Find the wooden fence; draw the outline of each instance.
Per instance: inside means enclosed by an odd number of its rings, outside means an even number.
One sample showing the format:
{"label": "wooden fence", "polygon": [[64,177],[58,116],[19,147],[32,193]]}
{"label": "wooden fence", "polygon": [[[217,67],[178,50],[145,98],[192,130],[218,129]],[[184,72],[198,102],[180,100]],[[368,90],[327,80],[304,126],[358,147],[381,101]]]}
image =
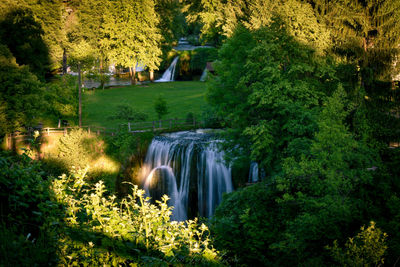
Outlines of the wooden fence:
{"label": "wooden fence", "polygon": [[183,128],[189,128],[201,127],[202,123],[200,121],[183,119],[174,118],[172,119],[160,120],[156,121],[136,122],[132,123],[130,122],[120,125],[119,129],[94,126],[71,127],[67,127],[53,128],[47,127],[39,129],[31,129],[25,132],[17,131],[11,134],[6,134],[6,148],[11,150],[13,143],[23,142],[32,138],[34,131],[39,131],[42,137],[54,135],[65,135],[69,132],[74,129],[83,129],[89,133],[100,135],[109,135],[114,136],[118,132],[122,131],[126,131],[133,134],[141,132],[160,131],[172,129],[179,130]]}

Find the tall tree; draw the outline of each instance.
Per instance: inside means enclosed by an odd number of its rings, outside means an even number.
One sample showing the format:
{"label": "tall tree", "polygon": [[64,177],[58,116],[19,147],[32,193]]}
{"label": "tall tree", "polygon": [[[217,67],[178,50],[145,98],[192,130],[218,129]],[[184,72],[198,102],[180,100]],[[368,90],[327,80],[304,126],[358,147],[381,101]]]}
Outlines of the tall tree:
{"label": "tall tree", "polygon": [[43,30],[40,24],[34,18],[33,12],[29,9],[15,9],[10,11],[0,23],[0,41],[7,46],[15,57],[19,65],[28,65],[31,71],[36,74],[39,78],[44,79],[44,75],[49,69],[49,64],[48,49],[43,39]]}
{"label": "tall tree", "polygon": [[130,68],[130,75],[132,83],[135,83],[136,65],[139,63],[145,65],[151,70],[155,70],[159,66],[161,53],[160,44],[161,36],[158,29],[158,18],[154,8],[154,0],[128,1],[130,0],[117,0],[119,1],[108,2],[108,6],[104,13],[104,22],[102,30],[106,38],[102,39],[102,44],[107,50],[107,54],[111,61],[122,66]]}
{"label": "tall tree", "polygon": [[32,124],[40,114],[42,107],[42,98],[44,91],[40,82],[35,75],[29,72],[28,66],[19,66],[7,46],[0,44],[0,102],[1,108],[0,123],[0,136],[6,133],[10,133],[18,130],[22,130],[27,126],[32,126]]}
{"label": "tall tree", "polygon": [[286,24],[288,32],[300,42],[311,46],[321,52],[325,52],[330,43],[330,34],[327,28],[317,20],[311,5],[299,0],[282,0],[276,1],[266,0],[257,0],[253,1],[245,0],[236,1],[228,0],[202,0],[200,10],[197,16],[189,16],[190,19],[198,18],[202,23],[202,36],[207,39],[213,41],[219,45],[224,38],[231,36],[238,24],[242,24],[251,29],[257,29],[263,26],[267,26],[271,23],[274,16],[279,16],[284,24]]}
{"label": "tall tree", "polygon": [[218,75],[213,80],[208,88],[207,97],[210,103],[214,105],[221,117],[225,119],[227,125],[231,130],[234,143],[240,143],[244,150],[251,154],[252,159],[260,162],[269,174],[280,171],[281,158],[291,155],[297,154],[301,151],[307,153],[311,136],[315,129],[314,117],[318,111],[319,104],[325,95],[333,91],[336,83],[335,70],[329,60],[319,59],[313,50],[295,41],[293,37],[289,35],[278,19],[269,26],[252,32],[240,26],[231,38],[220,48],[219,62],[214,65]]}

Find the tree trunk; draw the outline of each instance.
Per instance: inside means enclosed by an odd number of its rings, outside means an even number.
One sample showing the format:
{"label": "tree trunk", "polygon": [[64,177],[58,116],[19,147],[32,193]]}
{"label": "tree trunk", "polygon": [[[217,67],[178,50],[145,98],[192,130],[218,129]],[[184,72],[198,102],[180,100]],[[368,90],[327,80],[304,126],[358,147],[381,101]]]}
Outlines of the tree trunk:
{"label": "tree trunk", "polygon": [[133,67],[129,67],[129,73],[131,84],[134,85],[135,83],[135,79],[134,81],[135,77],[134,79],[135,74],[134,69]]}
{"label": "tree trunk", "polygon": [[133,84],[136,84],[136,67],[133,67]]}
{"label": "tree trunk", "polygon": [[100,76],[100,83],[101,83],[100,85],[104,91],[105,84],[104,77],[103,78],[104,73],[103,66],[103,57],[101,54],[100,59],[100,64],[99,68],[100,68],[99,72]]}
{"label": "tree trunk", "polygon": [[62,67],[62,73],[64,76],[67,72],[67,57],[66,50],[64,47],[63,52]]}
{"label": "tree trunk", "polygon": [[82,86],[81,75],[81,71],[80,64],[78,64],[78,85],[79,103],[78,111],[79,121],[79,127],[83,126],[82,125],[82,104],[81,106],[82,98]]}
{"label": "tree trunk", "polygon": [[154,82],[154,71],[152,70],[149,71],[150,77],[150,81],[153,82]]}
{"label": "tree trunk", "polygon": [[367,51],[368,44],[367,39],[365,36],[363,39],[363,46],[364,52],[368,52]]}

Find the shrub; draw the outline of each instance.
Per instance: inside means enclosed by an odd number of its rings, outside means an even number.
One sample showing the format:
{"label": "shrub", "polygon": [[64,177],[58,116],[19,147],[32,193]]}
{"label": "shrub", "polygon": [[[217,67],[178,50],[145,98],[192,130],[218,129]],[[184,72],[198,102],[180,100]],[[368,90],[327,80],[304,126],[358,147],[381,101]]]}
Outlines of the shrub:
{"label": "shrub", "polygon": [[342,266],[380,266],[384,264],[384,260],[383,256],[387,248],[385,241],[387,235],[380,230],[379,228],[375,227],[375,222],[371,221],[369,228],[361,227],[361,232],[354,237],[348,239],[343,248],[339,247],[338,243],[335,239],[333,247],[327,247],[328,250],[330,250],[332,257]]}
{"label": "shrub", "polygon": [[158,119],[160,119],[164,116],[169,113],[166,101],[163,97],[162,95],[159,95],[155,101],[154,103],[154,107],[156,112],[158,116]]}
{"label": "shrub", "polygon": [[90,149],[90,142],[94,142],[91,139],[89,134],[81,129],[74,129],[69,133],[59,139],[58,149],[59,151],[57,156],[64,164],[66,169],[70,169],[72,166],[81,168],[85,168],[89,164],[92,157],[92,153]]}
{"label": "shrub", "polygon": [[188,112],[190,113],[187,113],[186,118],[186,123],[193,123],[193,121],[195,117],[193,113],[192,112]]}
{"label": "shrub", "polygon": [[204,224],[198,225],[197,220],[191,220],[184,222],[170,221],[171,209],[167,204],[168,197],[164,196],[156,205],[150,204],[149,198],[144,196],[144,190],[140,190],[134,185],[132,192],[128,197],[118,201],[115,196],[110,196],[102,182],[90,186],[85,180],[86,170],[80,170],[70,176],[64,175],[53,181],[52,186],[56,202],[61,203],[65,208],[65,216],[60,224],[65,225],[60,234],[63,238],[61,242],[61,262],[66,265],[105,264],[127,264],[137,262],[150,262],[155,265],[168,264],[218,264],[218,253],[213,249],[209,236],[208,229]]}
{"label": "shrub", "polygon": [[46,216],[42,209],[53,209],[57,206],[49,202],[50,195],[47,189],[50,183],[42,169],[40,162],[31,160],[26,153],[21,156],[13,155],[7,152],[0,152],[0,215],[1,219],[0,228],[0,266],[33,266],[56,265],[57,258],[56,253],[55,240],[50,232],[42,231],[43,223]]}

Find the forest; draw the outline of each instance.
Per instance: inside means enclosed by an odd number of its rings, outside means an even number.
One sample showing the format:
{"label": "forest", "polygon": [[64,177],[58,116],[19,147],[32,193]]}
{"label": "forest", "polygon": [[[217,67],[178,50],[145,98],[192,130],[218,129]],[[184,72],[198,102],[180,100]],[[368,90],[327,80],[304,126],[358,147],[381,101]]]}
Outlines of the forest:
{"label": "forest", "polygon": [[[0,266],[99,266],[397,266],[400,258],[400,0],[192,0],[2,0],[0,4],[0,179]],[[134,134],[121,130],[111,136],[94,135],[80,127],[87,119],[88,106],[111,111],[113,94],[121,94],[119,101],[129,97],[131,90],[136,98],[145,95],[148,99],[137,99],[135,109],[123,105],[115,116],[122,121],[157,113],[159,121],[170,112],[185,117],[188,122],[199,120],[204,127],[217,129],[219,151],[224,151],[224,161],[232,174],[233,191],[224,193],[212,216],[202,216],[191,209],[187,221],[173,220],[172,195],[151,200],[139,179],[149,145],[160,132],[139,132]],[[153,83],[177,55],[179,59],[180,88],[173,93],[186,96],[167,108],[166,100],[177,97],[139,91],[158,92],[172,85]],[[61,119],[77,127],[54,143],[55,152],[44,152],[45,138],[38,124],[54,127]],[[108,69],[112,65],[126,73],[132,87],[103,89],[109,80]],[[29,130],[32,134],[21,147],[7,147],[8,135]],[[98,81],[100,85],[95,92],[84,91],[82,84],[89,78]],[[248,182],[249,165],[257,163],[259,174],[258,182]],[[195,47],[212,47],[189,51],[175,50],[182,38]],[[203,84],[195,80],[205,66],[212,62],[212,70]],[[118,124],[103,117],[101,124]],[[150,99],[156,98],[153,113]],[[140,75],[148,80],[142,83]]]}

